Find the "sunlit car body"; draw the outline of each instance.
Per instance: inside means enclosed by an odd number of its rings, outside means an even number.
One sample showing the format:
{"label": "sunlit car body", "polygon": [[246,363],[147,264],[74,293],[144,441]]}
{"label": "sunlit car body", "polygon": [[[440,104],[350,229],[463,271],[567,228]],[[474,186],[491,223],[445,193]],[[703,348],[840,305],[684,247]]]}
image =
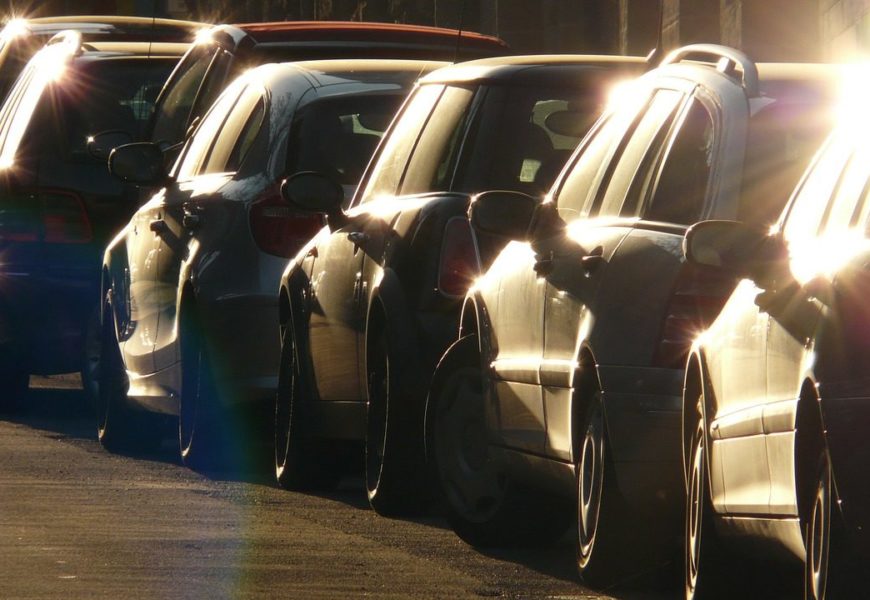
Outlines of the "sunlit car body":
{"label": "sunlit car body", "polygon": [[[109,336],[103,353],[120,354],[116,375],[125,374],[125,390],[107,390],[101,406],[100,440],[108,447],[134,446],[141,419],[134,408],[178,416],[181,451],[186,464],[207,466],[221,422],[206,421],[230,404],[266,401],[272,410],[280,345],[277,330],[277,286],[287,260],[323,226],[321,216],[295,213],[279,196],[280,180],[300,170],[328,170],[351,194],[381,135],[418,76],[444,64],[419,61],[357,61],[350,60],[290,63],[258,67],[239,78],[221,95],[184,148],[168,184],[143,206],[105,251],[103,322]],[[120,147],[110,161],[114,170],[118,154],[142,146],[158,149],[154,144]],[[214,383],[207,391],[204,382]]]}
{"label": "sunlit car body", "polygon": [[[743,278],[714,323],[697,340],[688,362],[683,407],[683,456],[688,487],[687,530],[687,598],[702,598],[725,589],[734,566],[722,546],[748,551],[762,547],[769,556],[789,557],[799,565],[805,561],[805,598],[860,597],[866,584],[866,567],[870,558],[870,487],[867,476],[870,452],[866,431],[870,418],[870,380],[866,374],[870,358],[870,285],[869,221],[870,147],[867,142],[866,120],[862,114],[833,135],[811,166],[776,227],[771,232],[734,223],[701,223],[686,235],[687,258],[709,272],[728,272]],[[841,579],[852,570],[852,582]]]}
{"label": "sunlit car body", "polygon": [[358,455],[359,442],[365,442],[367,487],[371,505],[384,514],[420,509],[425,497],[423,458],[423,414],[426,386],[437,361],[456,331],[463,296],[473,276],[504,246],[504,237],[472,235],[466,216],[470,195],[491,186],[542,195],[605,103],[608,92],[619,81],[632,78],[646,67],[640,58],[581,56],[535,56],[484,59],[448,67],[421,80],[369,167],[349,211],[330,216],[330,224],[290,263],[281,283],[281,320],[283,343],[276,428],[276,463],[279,482],[286,487],[306,487],[328,483],[356,460],[335,455],[336,448],[349,448]]}
{"label": "sunlit car body", "polygon": [[268,62],[350,58],[436,60],[452,61],[507,54],[507,46],[497,38],[470,32],[431,27],[365,22],[295,21],[216,26],[198,36],[197,42],[179,64],[158,98],[151,133],[151,140],[168,148],[182,141],[189,127],[200,118],[227,84],[246,70]]}
{"label": "sunlit car body", "polygon": [[25,19],[14,19],[6,23],[0,33],[0,99],[3,99],[30,58],[56,34],[62,31],[77,31],[85,42],[156,42],[161,43],[190,42],[198,30],[206,25],[195,22],[157,18],[85,15],[81,16],[62,16]]}
{"label": "sunlit car body", "polygon": [[680,243],[688,225],[706,217],[771,221],[781,209],[793,185],[829,126],[836,71],[825,66],[762,65],[758,68],[742,54],[716,45],[684,48],[616,97],[611,109],[583,142],[541,206],[515,195],[483,194],[469,208],[476,229],[509,235],[513,239],[466,296],[458,340],[444,356],[434,377],[427,416],[428,445],[456,532],[473,544],[488,545],[559,532],[568,518],[546,499],[575,499],[578,522],[578,568],[589,585],[606,586],[638,565],[636,550],[658,548],[675,538],[682,491],[680,465],[680,406],[685,358],[695,329],[715,316],[734,284],[729,278],[702,278],[684,263]]}
{"label": "sunlit car body", "polygon": [[105,163],[87,154],[86,137],[96,131],[120,127],[135,133],[144,128],[150,116],[149,90],[160,85],[187,48],[186,44],[107,42],[83,46],[76,32],[61,33],[28,63],[0,111],[0,246],[3,258],[0,270],[0,383],[2,400],[12,404],[26,388],[28,373],[47,374],[89,370],[84,361],[85,328],[98,303],[101,257],[104,246],[137,208],[138,194],[108,174]]}

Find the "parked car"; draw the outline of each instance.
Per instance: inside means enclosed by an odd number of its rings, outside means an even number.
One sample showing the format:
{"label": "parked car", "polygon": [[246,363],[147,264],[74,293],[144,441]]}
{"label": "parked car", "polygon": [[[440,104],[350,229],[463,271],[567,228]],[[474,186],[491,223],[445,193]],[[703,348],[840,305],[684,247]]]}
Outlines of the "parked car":
{"label": "parked car", "polygon": [[181,457],[189,466],[211,468],[236,458],[220,452],[246,453],[241,428],[231,409],[265,403],[273,412],[280,344],[275,326],[278,316],[277,286],[286,263],[322,226],[321,216],[295,212],[279,195],[282,179],[299,171],[325,170],[334,176],[338,192],[351,195],[381,135],[418,76],[445,64],[415,61],[336,60],[264,65],[237,78],[213,105],[187,143],[169,177],[164,173],[161,149],[152,142],[119,146],[110,157],[110,169],[121,178],[140,184],[164,186],[136,214],[106,249],[103,265],[103,342],[98,431],[100,442],[109,449],[135,449],[160,439],[159,433],[142,426],[150,412],[177,416]]}
{"label": "parked car", "polygon": [[431,27],[364,22],[296,21],[216,26],[198,36],[197,42],[179,64],[161,92],[151,127],[151,140],[167,149],[168,159],[173,160],[186,132],[204,113],[227,84],[248,69],[270,62],[346,58],[375,58],[433,60],[465,60],[509,53],[506,44],[500,39],[471,32]]}
{"label": "parked car", "polygon": [[466,215],[470,194],[494,187],[542,195],[605,103],[608,90],[618,81],[635,76],[645,68],[644,60],[619,57],[529,57],[486,58],[449,67],[423,78],[403,108],[369,166],[349,210],[344,208],[339,194],[318,194],[316,190],[329,189],[329,177],[307,174],[289,179],[283,191],[290,202],[302,209],[327,214],[328,224],[290,263],[281,281],[280,310],[282,345],[276,418],[276,474],[281,485],[290,489],[328,486],[359,461],[352,457],[364,454],[368,498],[375,510],[386,515],[418,510],[424,505],[423,414],[426,384],[457,326],[462,297],[475,274],[495,256],[505,239],[498,236],[473,237]]}
{"label": "parked car", "polygon": [[687,262],[708,273],[741,279],[718,318],[698,337],[688,360],[682,408],[684,469],[687,487],[686,540],[686,598],[734,593],[735,552],[753,557],[752,548],[764,548],[766,556],[786,559],[803,568],[805,599],[848,598],[864,596],[870,548],[866,527],[870,513],[870,487],[866,476],[870,455],[865,429],[870,413],[870,387],[866,373],[870,351],[870,308],[868,298],[870,157],[865,116],[849,121],[828,140],[794,193],[784,213],[773,229],[726,221],[702,222],[690,228],[685,237]]}
{"label": "parked car", "polygon": [[96,131],[119,128],[135,133],[144,127],[150,116],[150,91],[161,84],[188,46],[184,44],[113,42],[83,44],[77,32],[57,34],[27,65],[0,110],[0,246],[3,257],[0,276],[0,407],[12,409],[27,389],[29,374],[54,374],[81,370],[87,383],[92,374],[84,343],[86,326],[98,306],[101,251],[136,207],[136,195],[107,173],[105,162],[94,159],[86,151],[86,136]]}
{"label": "parked car", "polygon": [[169,19],[137,17],[88,15],[84,16],[57,16],[26,19],[18,18],[7,21],[0,32],[0,100],[5,99],[7,93],[24,67],[34,54],[46,44],[57,33],[70,30],[77,31],[84,42],[171,42],[186,43],[192,41],[197,31],[206,26],[201,23]]}
{"label": "parked car", "polygon": [[695,330],[715,317],[734,285],[732,278],[707,276],[684,263],[680,244],[688,225],[703,219],[745,219],[760,225],[774,220],[817,143],[829,130],[837,70],[824,65],[757,65],[741,53],[721,46],[700,45],[681,48],[620,94],[581,145],[542,203],[522,194],[494,191],[478,195],[468,211],[476,230],[513,239],[466,295],[458,338],[444,355],[433,378],[427,411],[428,447],[454,530],[472,545],[491,545],[539,538],[563,532],[571,513],[558,509],[569,499],[577,516],[577,564],[584,581],[593,586],[607,586],[648,558],[638,553],[662,549],[675,540],[681,505],[680,407],[685,359]]}

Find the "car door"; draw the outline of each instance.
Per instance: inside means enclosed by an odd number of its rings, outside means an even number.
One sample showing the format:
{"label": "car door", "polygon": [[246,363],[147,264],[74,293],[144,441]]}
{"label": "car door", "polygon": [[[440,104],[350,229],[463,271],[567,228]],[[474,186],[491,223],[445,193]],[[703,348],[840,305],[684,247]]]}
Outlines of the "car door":
{"label": "car door", "polygon": [[813,349],[811,343],[824,309],[823,297],[842,258],[849,255],[850,243],[863,243],[863,234],[854,230],[858,206],[870,174],[870,152],[863,150],[854,153],[852,144],[842,138],[829,144],[798,191],[784,223],[783,234],[789,249],[790,269],[798,285],[788,289],[769,292],[762,304],[769,315],[767,354],[767,395],[763,409],[763,420],[770,471],[770,514],[797,516],[794,452],[797,405],[802,381],[808,369]]}
{"label": "car door", "polygon": [[356,196],[360,199],[348,213],[347,222],[333,231],[314,250],[317,256],[311,275],[311,307],[309,321],[309,344],[318,399],[322,401],[363,401],[366,396],[365,382],[360,369],[361,358],[359,346],[365,317],[363,302],[363,260],[366,253],[376,254],[375,248],[382,247],[385,233],[389,231],[396,207],[394,198],[417,141],[444,89],[441,85],[427,85],[419,88],[407,102],[402,113],[379,152],[381,158]]}
{"label": "car door", "polygon": [[223,187],[232,179],[233,173],[225,170],[229,155],[241,131],[253,109],[261,100],[263,92],[259,86],[240,81],[233,85],[222,95],[203,120],[201,125],[188,143],[176,169],[176,183],[167,187],[161,202],[154,204],[150,222],[158,257],[158,263],[154,295],[159,313],[154,353],[155,368],[159,371],[176,364],[180,358],[177,343],[177,309],[181,283],[180,274],[182,263],[191,259],[191,254],[200,252],[199,243],[194,243],[198,229],[204,226],[210,218],[218,218]]}
{"label": "car door", "polygon": [[[609,273],[615,252],[632,228],[640,201],[650,184],[651,174],[675,120],[686,99],[686,93],[677,89],[660,89],[646,102],[644,96],[614,115],[601,132],[584,150],[556,200],[566,225],[565,233],[537,247],[538,269],[545,278],[545,332],[540,377],[546,432],[545,454],[563,460],[571,460],[571,397],[579,344],[590,342],[594,331],[601,329],[603,338],[626,333],[620,329],[621,322],[637,311],[639,294],[650,293],[649,288],[629,290],[654,267],[647,261],[640,265],[631,257],[619,263],[621,273]],[[599,311],[609,310],[616,318],[605,318]],[[601,287],[606,281],[612,284],[602,291]],[[618,310],[611,308],[614,303],[621,304]]]}

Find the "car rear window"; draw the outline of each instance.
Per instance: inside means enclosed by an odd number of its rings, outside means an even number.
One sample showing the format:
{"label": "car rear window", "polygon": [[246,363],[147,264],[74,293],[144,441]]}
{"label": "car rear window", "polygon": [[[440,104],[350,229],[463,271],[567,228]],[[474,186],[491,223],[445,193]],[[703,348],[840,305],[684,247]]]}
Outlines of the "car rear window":
{"label": "car rear window", "polygon": [[318,100],[302,108],[296,113],[289,138],[288,159],[286,169],[288,175],[301,171],[317,171],[330,174],[344,186],[357,186],[362,174],[404,96],[401,94],[362,95]]}
{"label": "car rear window", "polygon": [[66,155],[86,155],[87,137],[105,130],[117,129],[127,132],[136,140],[141,139],[152,115],[155,99],[176,61],[170,58],[99,60],[85,64],[70,74],[71,81],[58,88],[57,100],[62,108],[59,123],[65,145],[63,150]]}

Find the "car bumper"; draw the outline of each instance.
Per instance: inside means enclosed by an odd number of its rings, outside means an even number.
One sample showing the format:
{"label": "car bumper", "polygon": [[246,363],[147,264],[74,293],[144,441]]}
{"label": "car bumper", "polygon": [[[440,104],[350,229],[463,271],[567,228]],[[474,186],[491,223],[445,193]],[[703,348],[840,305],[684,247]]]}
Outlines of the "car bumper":
{"label": "car bumper", "polygon": [[34,374],[49,374],[78,371],[82,365],[84,338],[88,323],[99,302],[99,271],[70,269],[66,272],[48,275],[12,272],[0,270],[0,309],[5,313],[1,316],[10,326],[10,335],[4,337],[9,348],[3,348],[3,353],[14,353],[21,367]]}
{"label": "car bumper", "polygon": [[677,510],[681,507],[683,493],[681,447],[682,443],[681,428],[682,390],[684,382],[684,371],[677,369],[613,366],[599,366],[609,440],[609,449],[613,455],[618,486],[626,500],[639,509],[659,511],[662,507]]}

